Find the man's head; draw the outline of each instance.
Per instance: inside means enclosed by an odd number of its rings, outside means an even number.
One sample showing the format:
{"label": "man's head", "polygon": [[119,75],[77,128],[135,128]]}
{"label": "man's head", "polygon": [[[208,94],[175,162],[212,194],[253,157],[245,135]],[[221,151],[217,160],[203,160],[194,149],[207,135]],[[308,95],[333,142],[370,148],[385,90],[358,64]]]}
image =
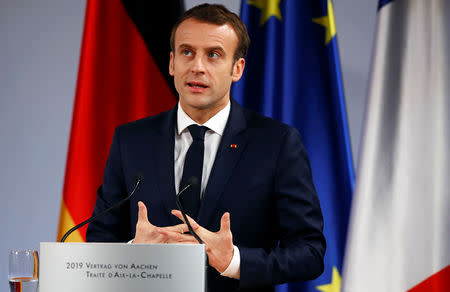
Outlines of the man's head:
{"label": "man's head", "polygon": [[196,6],[186,11],[174,25],[171,32],[170,41],[171,50],[174,51],[175,34],[177,29],[182,22],[190,18],[192,18],[200,22],[204,22],[219,25],[229,24],[232,27],[238,37],[238,44],[234,56],[234,61],[236,61],[240,58],[245,58],[250,44],[250,39],[245,25],[240,18],[222,5],[216,4],[201,4],[203,5]]}
{"label": "man's head", "polygon": [[204,4],[188,10],[176,24],[172,32],[171,43],[172,49],[170,56],[169,72],[174,78],[174,82],[178,93],[181,107],[192,119],[202,124],[226,106],[230,98],[230,90],[232,82],[236,82],[241,78],[245,65],[244,57],[248,49],[249,39],[245,26],[236,14],[229,12],[224,6]]}

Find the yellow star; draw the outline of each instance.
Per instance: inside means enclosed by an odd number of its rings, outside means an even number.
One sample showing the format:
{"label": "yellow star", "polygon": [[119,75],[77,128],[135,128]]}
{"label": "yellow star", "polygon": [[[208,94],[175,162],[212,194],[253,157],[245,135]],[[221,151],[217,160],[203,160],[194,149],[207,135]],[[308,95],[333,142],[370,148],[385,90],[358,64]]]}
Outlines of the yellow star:
{"label": "yellow star", "polygon": [[332,2],[331,0],[328,0],[327,5],[328,15],[323,17],[315,18],[314,17],[313,22],[317,23],[325,27],[326,29],[326,35],[325,44],[327,45],[336,34],[336,28],[335,23],[334,12]]}
{"label": "yellow star", "polygon": [[246,4],[252,5],[260,9],[261,9],[261,13],[260,26],[264,25],[264,24],[271,16],[275,16],[276,17],[280,20],[282,20],[281,11],[280,13],[279,4],[280,0],[248,0]]}
{"label": "yellow star", "polygon": [[324,292],[340,292],[341,288],[341,277],[336,267],[333,267],[332,272],[332,279],[330,284],[321,285],[316,287],[317,290]]}

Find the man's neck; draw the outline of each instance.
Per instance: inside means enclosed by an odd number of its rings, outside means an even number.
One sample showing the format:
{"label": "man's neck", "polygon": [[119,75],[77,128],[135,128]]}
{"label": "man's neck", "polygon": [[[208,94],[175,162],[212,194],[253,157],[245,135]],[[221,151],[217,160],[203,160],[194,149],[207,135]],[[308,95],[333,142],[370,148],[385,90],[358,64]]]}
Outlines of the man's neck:
{"label": "man's neck", "polygon": [[226,102],[214,108],[200,109],[189,107],[183,106],[183,105],[180,101],[180,105],[183,110],[191,119],[197,123],[202,125],[217,114],[219,112],[226,107],[230,100],[227,100]]}

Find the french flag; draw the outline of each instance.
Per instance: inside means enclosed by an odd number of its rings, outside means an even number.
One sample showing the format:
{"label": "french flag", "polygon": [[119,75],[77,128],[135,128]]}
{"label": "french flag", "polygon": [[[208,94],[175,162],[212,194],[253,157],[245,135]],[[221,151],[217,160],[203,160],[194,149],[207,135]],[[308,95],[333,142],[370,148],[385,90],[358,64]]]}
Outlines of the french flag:
{"label": "french flag", "polygon": [[450,291],[450,2],[446,0],[381,0],[379,4],[378,19],[360,160],[357,174],[344,262],[342,291],[406,291],[419,292]]}

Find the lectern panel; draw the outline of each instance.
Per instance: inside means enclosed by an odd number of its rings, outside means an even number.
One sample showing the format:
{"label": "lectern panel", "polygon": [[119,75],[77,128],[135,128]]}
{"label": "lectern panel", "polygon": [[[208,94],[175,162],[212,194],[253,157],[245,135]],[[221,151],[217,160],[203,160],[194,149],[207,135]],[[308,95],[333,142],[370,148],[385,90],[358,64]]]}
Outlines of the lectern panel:
{"label": "lectern panel", "polygon": [[40,243],[40,266],[39,289],[43,292],[56,292],[65,291],[69,292],[130,291],[138,292],[142,291],[163,292],[169,291],[192,292],[205,291],[205,264],[206,258],[204,245],[141,244],[107,243]]}

